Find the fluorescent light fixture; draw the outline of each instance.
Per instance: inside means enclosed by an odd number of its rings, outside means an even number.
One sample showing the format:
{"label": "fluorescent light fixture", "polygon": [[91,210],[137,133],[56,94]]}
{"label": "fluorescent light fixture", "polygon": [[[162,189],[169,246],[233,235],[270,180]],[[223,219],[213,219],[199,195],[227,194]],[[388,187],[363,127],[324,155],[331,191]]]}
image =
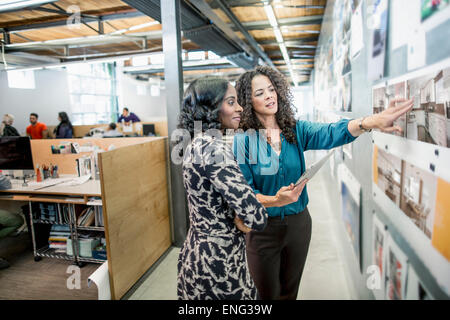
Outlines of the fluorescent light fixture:
{"label": "fluorescent light fixture", "polygon": [[110,33],[108,34],[113,35],[122,34],[126,32],[140,29],[145,28],[150,26],[159,24],[159,22],[157,21],[153,21],[151,22],[145,23],[133,26],[128,28],[122,29]]}
{"label": "fluorescent light fixture", "polygon": [[273,10],[272,6],[269,4],[265,4],[264,7],[264,9],[269,20],[269,24],[270,23],[272,27],[278,27],[278,23]]}
{"label": "fluorescent light fixture", "polygon": [[280,49],[281,52],[286,63],[286,64],[290,64],[290,61],[287,49],[285,44],[284,43],[280,43],[279,45]]}
{"label": "fluorescent light fixture", "polygon": [[273,28],[273,31],[275,35],[276,39],[276,40],[278,43],[282,43],[284,42],[282,34],[279,28]]}
{"label": "fluorescent light fixture", "polygon": [[1,1],[0,4],[0,12],[14,11],[29,7],[37,7],[41,5],[49,3],[56,2],[56,0],[10,0],[8,1]]}

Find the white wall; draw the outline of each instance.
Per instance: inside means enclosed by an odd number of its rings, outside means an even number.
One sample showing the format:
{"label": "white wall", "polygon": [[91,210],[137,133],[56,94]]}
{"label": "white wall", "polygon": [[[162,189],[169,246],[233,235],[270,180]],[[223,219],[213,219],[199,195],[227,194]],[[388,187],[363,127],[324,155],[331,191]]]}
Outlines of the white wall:
{"label": "white wall", "polygon": [[[6,113],[12,113],[15,117],[14,125],[21,134],[25,134],[26,127],[29,125],[29,114],[35,111],[39,116],[39,121],[51,125],[58,125],[57,116],[59,112],[64,111],[72,118],[69,95],[67,73],[65,69],[58,70],[35,70],[35,89],[21,89],[9,88],[7,76],[6,72],[0,71],[0,118]],[[128,107],[133,112],[139,116],[142,121],[146,121],[167,120],[165,90],[160,90],[160,96],[156,97],[151,96],[149,83],[135,80],[128,76],[117,70],[119,103],[119,114],[124,106]],[[138,95],[138,85],[145,87],[145,95]]]}
{"label": "white wall", "polygon": [[[119,112],[121,113],[123,107],[128,107],[129,111],[134,113],[143,121],[167,120],[165,90],[161,89],[159,96],[151,96],[150,85],[148,82],[135,80],[130,76],[122,73],[119,68],[117,72],[119,103]],[[141,87],[139,94],[138,93],[138,87]]]}
{"label": "white wall", "polygon": [[29,114],[33,112],[39,114],[39,121],[51,125],[57,125],[58,121],[57,118],[59,112],[64,111],[71,117],[69,96],[68,91],[67,75],[65,70],[35,70],[35,89],[21,89],[9,88],[8,84],[7,73],[0,70],[0,116],[2,117],[4,113],[9,113],[15,116],[14,126],[21,134],[25,134],[26,127],[29,125]]}
{"label": "white wall", "polygon": [[301,86],[296,88],[291,88],[294,98],[293,102],[297,110],[296,118],[303,120],[312,120],[313,114],[313,92],[311,86]]}

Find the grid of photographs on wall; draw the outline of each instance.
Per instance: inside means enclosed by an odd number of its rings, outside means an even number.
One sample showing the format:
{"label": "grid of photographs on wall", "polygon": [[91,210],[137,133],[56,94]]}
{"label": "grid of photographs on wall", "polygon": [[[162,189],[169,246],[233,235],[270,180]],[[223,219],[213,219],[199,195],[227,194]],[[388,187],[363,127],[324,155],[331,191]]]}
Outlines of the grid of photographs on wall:
{"label": "grid of photographs on wall", "polygon": [[414,104],[413,109],[405,115],[398,119],[394,124],[400,126],[403,131],[401,134],[396,134],[409,139],[420,141],[445,147],[450,147],[450,66],[432,73],[419,76],[403,81],[397,82],[387,86],[377,86],[373,88],[372,103],[373,101],[373,114],[379,113],[388,108],[391,107],[390,102],[395,98],[399,98],[414,99]]}
{"label": "grid of photographs on wall", "polygon": [[391,236],[387,227],[378,217],[376,213],[373,214],[372,251],[372,265],[377,267],[378,274],[371,274],[376,279],[371,284],[374,295],[377,300],[429,300],[433,298],[425,287],[412,266],[408,261],[408,257],[395,242]]}
{"label": "grid of photographs on wall", "polygon": [[352,112],[352,100],[351,51],[351,21],[352,17],[361,0],[336,0],[333,9],[333,34],[326,43],[322,44],[319,49],[319,53],[316,59],[316,68],[314,81],[315,103],[317,109],[322,110],[328,110],[348,112]]}
{"label": "grid of photographs on wall", "polygon": [[373,176],[374,182],[385,194],[423,233],[431,242],[434,247],[448,260],[450,260],[450,225],[448,222],[450,218],[450,208],[446,205],[448,196],[450,193],[450,183],[445,181],[431,173],[426,171],[375,146],[374,149],[374,169]]}

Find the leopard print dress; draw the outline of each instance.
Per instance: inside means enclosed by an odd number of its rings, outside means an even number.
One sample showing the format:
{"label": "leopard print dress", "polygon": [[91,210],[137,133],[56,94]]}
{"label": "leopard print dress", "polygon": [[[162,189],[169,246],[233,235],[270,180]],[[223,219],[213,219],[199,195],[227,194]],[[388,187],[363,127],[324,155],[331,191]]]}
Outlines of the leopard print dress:
{"label": "leopard print dress", "polygon": [[254,230],[262,230],[265,226],[267,219],[267,214],[265,209],[257,200],[253,191],[244,178],[233,156],[231,148],[221,139],[205,135],[195,137],[186,149],[183,161],[183,178],[188,200],[190,226],[186,239],[179,255],[178,264],[177,295],[180,300],[249,300],[258,298],[257,291],[248,269],[247,262],[244,233],[237,229],[233,221],[236,215],[242,220],[246,226]]}

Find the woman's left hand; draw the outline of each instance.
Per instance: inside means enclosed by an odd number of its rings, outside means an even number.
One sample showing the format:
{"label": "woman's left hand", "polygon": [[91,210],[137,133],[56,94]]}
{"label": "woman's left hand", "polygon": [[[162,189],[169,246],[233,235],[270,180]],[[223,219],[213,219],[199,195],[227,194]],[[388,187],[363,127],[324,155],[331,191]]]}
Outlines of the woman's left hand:
{"label": "woman's left hand", "polygon": [[252,229],[248,228],[241,219],[236,216],[235,215],[234,222],[234,223],[239,230],[245,233],[252,231]]}
{"label": "woman's left hand", "polygon": [[397,98],[390,101],[389,107],[381,113],[372,115],[372,116],[365,118],[362,124],[364,128],[369,129],[378,129],[384,132],[390,133],[393,132],[403,132],[402,128],[398,126],[393,124],[399,117],[403,115],[407,112],[411,110],[413,106],[413,99],[405,100],[407,99]]}

